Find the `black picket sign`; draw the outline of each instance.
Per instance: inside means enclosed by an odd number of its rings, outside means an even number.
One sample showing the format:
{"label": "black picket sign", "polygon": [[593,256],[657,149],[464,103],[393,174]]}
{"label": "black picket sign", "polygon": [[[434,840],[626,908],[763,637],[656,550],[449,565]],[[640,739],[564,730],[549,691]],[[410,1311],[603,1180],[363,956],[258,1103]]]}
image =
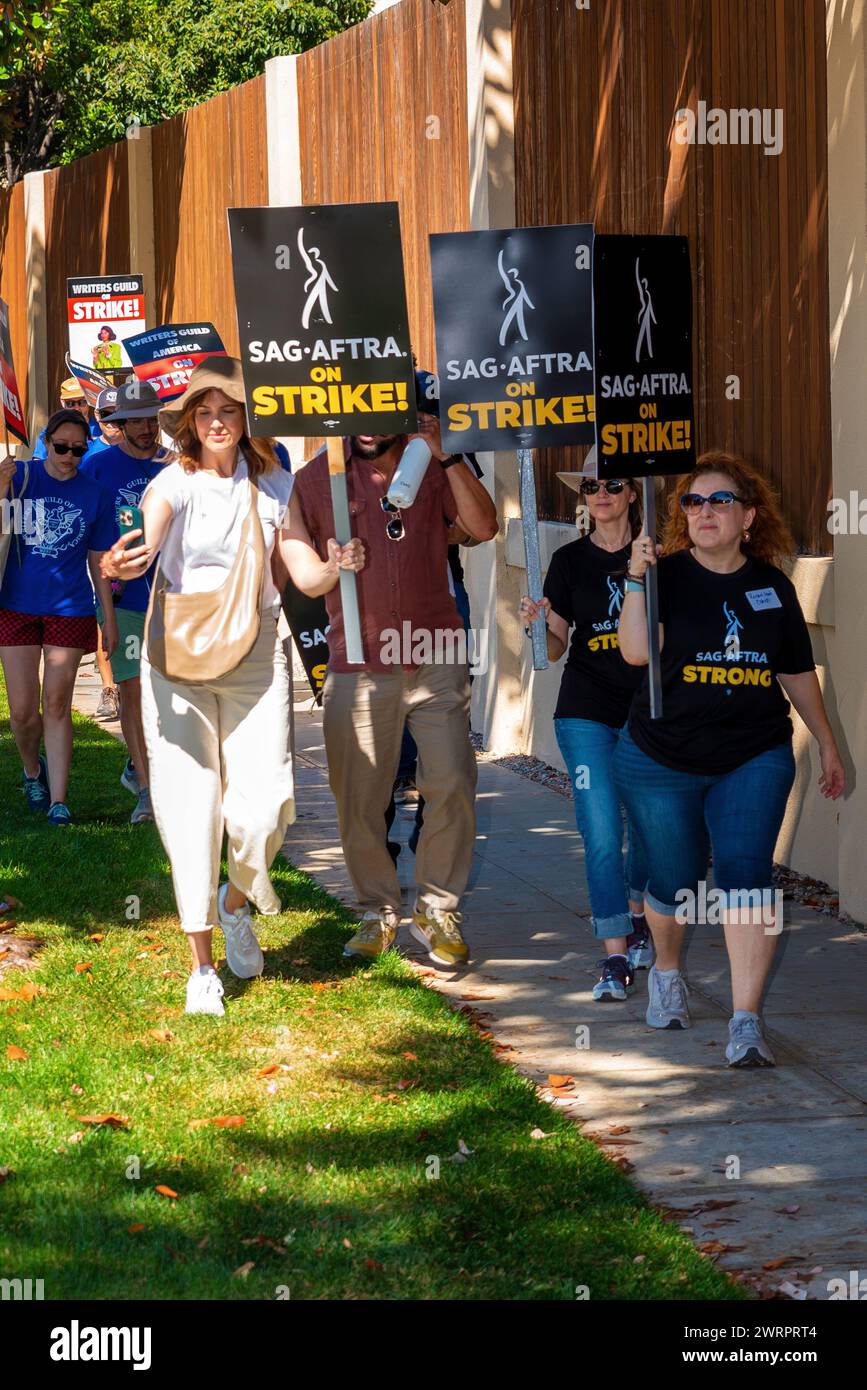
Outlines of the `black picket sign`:
{"label": "black picket sign", "polygon": [[655,476],[690,472],[695,462],[692,343],[692,294],[688,240],[683,236],[597,235],[594,245],[593,297],[597,470],[599,478]]}
{"label": "black picket sign", "polygon": [[382,203],[274,208],[236,208],[228,209],[240,344],[250,425],[254,436],[344,436],[352,434],[390,435],[416,432],[416,414],[413,369],[405,294],[398,204]]}
{"label": "black picket sign", "polygon": [[590,224],[569,225],[433,235],[430,243],[444,447],[458,452],[570,445],[594,440],[591,302],[593,229]]}

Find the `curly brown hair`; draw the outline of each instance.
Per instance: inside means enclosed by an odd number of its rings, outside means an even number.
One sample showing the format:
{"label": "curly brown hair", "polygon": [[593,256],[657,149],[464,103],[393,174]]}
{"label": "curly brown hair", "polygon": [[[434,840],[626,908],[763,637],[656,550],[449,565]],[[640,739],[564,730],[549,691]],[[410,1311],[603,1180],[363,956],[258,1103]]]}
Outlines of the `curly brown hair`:
{"label": "curly brown hair", "polygon": [[782,516],[776,495],[764,477],[741,456],[721,450],[710,450],[701,455],[692,473],[680,479],[677,486],[668,498],[668,514],[662,534],[663,555],[691,548],[687,517],[680,505],[680,498],[692,489],[699,478],[712,473],[722,474],[730,480],[736,493],[755,509],[755,516],[749,528],[749,540],[740,540],[743,553],[764,562],[779,565],[780,561],[796,552],[796,545],[788,526]]}
{"label": "curly brown hair", "polygon": [[[172,433],[176,459],[189,474],[201,468],[201,447],[195,425],[195,411],[202,400],[213,388],[209,387],[193,396],[187,403]],[[273,438],[253,438],[249,436],[245,427],[238,446],[246,458],[249,477],[254,480],[264,473],[280,467],[275,451]],[[234,401],[240,408],[244,410],[243,402]]]}

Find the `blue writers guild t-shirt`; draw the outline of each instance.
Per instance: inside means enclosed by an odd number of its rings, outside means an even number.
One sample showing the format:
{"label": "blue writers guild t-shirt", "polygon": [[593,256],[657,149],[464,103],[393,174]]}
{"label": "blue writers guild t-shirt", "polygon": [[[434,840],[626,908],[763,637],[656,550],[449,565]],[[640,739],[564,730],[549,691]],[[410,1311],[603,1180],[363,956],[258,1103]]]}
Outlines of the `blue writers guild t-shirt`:
{"label": "blue writers guild t-shirt", "polygon": [[[148,460],[134,459],[119,446],[111,446],[85,458],[81,471],[104,491],[110,501],[114,524],[113,543],[118,539],[120,532],[118,514],[123,506],[140,505],[142,495],[152,479],[160,473],[164,463],[170,456],[161,450],[156,458]],[[120,596],[115,595],[115,607],[143,613],[148,607],[153,566],[145,575],[125,582]]]}
{"label": "blue writers guild t-shirt", "polygon": [[[22,501],[42,505],[22,509],[24,525],[20,540],[21,563],[13,540],[0,593],[0,607],[24,613],[76,617],[92,616],[94,610],[94,597],[87,565],[88,551],[106,551],[118,537],[113,510],[105,493],[92,480],[79,473],[62,483],[49,475],[43,461],[33,459]],[[12,483],[16,498],[20,497],[25,468],[19,463]]]}
{"label": "blue writers guild t-shirt", "polygon": [[808,629],[792,582],[776,566],[748,557],[737,572],[722,575],[706,568],[685,549],[658,561],[659,614],[664,633],[661,659],[663,718],[651,721],[646,678],[636,696],[630,718],[630,732],[636,744],[655,761],[674,769],[705,775],[722,775],[793,737],[788,702],[776,674],[795,675],[815,669]]}
{"label": "blue writers guild t-shirt", "polygon": [[643,670],[627,665],[620,654],[617,633],[630,547],[612,553],[595,544],[589,535],[561,547],[553,554],[543,588],[554,612],[574,628],[564,669],[554,718],[583,718],[620,729],[625,723],[633,696],[643,676]]}

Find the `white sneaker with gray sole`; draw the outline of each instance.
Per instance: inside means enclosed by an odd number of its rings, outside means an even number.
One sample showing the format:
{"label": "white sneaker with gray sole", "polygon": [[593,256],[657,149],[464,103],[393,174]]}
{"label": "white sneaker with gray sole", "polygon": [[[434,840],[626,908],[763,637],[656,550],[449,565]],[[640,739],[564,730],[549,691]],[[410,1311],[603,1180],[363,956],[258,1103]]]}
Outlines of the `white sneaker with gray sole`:
{"label": "white sneaker with gray sole", "polygon": [[225,935],[226,962],[230,969],[237,977],[245,979],[253,978],[261,974],[264,968],[264,955],[253,930],[249,903],[230,913],[225,907],[225,899],[229,886],[227,882],[218,891],[218,911],[219,923]]}
{"label": "white sneaker with gray sole", "polygon": [[762,1022],[758,1014],[740,1010],[735,1012],[729,1024],[730,1041],[725,1049],[729,1067],[771,1067],[776,1065],[774,1056],[763,1035]]}
{"label": "white sneaker with gray sole", "polygon": [[646,1021],[649,1026],[660,1029],[685,1029],[691,1026],[687,1001],[688,989],[680,970],[661,971],[654,965],[648,972],[648,1004],[646,1014]]}

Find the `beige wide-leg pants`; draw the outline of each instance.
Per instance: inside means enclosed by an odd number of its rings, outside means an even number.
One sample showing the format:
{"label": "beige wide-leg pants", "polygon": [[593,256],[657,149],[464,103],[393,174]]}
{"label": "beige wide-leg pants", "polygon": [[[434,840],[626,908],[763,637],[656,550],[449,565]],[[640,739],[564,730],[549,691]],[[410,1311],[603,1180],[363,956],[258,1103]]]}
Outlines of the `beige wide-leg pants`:
{"label": "beige wide-leg pants", "polygon": [[416,786],[425,800],[424,819],[415,862],[418,904],[439,909],[455,910],[466,887],[472,863],[476,831],[475,816],[476,762],[469,736],[469,680],[466,666],[429,664],[408,671],[341,673],[328,672],[325,683],[323,727],[331,788],[336,801],[344,857],[361,909],[377,911],[388,905],[401,914],[401,892],[396,870],[386,845],[385,817],[399,760],[404,722],[418,747]]}
{"label": "beige wide-leg pants", "polygon": [[236,670],[212,683],[191,685],[167,680],[149,665],[145,651],[141,668],[143,725],[150,767],[150,790],[156,823],[169,859],[180,922],[185,932],[199,932],[216,926],[220,860],[224,829],[228,839],[228,864],[230,881],[266,915],[281,910],[268,871],[282,845],[287,827],[295,820],[294,781],[290,747],[290,679],[274,616],[266,611],[254,650]]}

